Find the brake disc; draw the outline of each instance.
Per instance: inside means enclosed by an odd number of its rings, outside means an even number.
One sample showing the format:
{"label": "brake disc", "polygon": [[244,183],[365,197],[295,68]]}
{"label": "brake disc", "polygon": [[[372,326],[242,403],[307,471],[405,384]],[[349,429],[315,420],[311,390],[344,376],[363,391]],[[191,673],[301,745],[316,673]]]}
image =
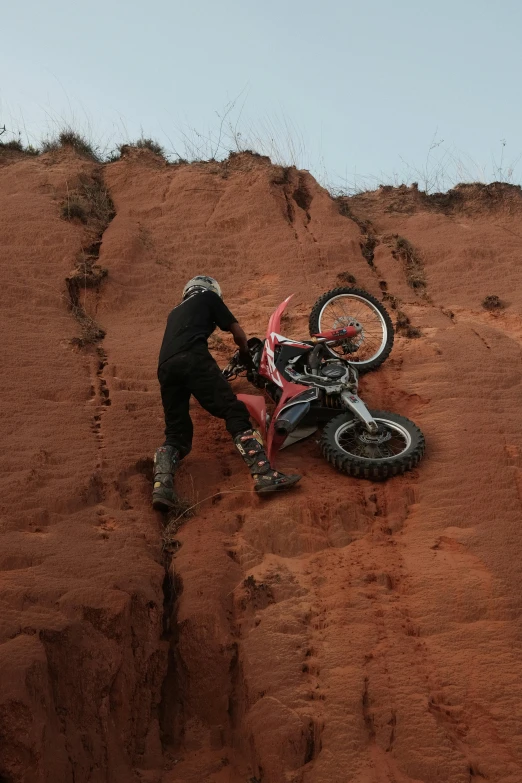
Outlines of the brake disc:
{"label": "brake disc", "polygon": [[357,433],[357,437],[359,441],[364,443],[368,445],[379,445],[388,441],[392,438],[392,433],[387,429],[383,431],[379,430],[379,431],[375,436],[366,430],[362,430],[361,432]]}
{"label": "brake disc", "polygon": [[[364,340],[364,327],[361,332],[353,338],[341,343],[342,348],[344,353],[355,353],[359,348]],[[333,328],[336,329],[351,326],[360,326],[359,322],[349,316],[341,316],[334,321]]]}

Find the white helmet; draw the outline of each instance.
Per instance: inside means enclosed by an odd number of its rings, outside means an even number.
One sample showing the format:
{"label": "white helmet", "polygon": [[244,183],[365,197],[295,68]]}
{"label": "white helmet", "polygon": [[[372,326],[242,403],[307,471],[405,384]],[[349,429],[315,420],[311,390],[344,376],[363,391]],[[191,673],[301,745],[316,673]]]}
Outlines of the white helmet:
{"label": "white helmet", "polygon": [[222,298],[222,292],[219,284],[214,278],[204,275],[198,275],[187,282],[183,290],[183,299],[192,294],[202,290],[209,290],[215,293]]}

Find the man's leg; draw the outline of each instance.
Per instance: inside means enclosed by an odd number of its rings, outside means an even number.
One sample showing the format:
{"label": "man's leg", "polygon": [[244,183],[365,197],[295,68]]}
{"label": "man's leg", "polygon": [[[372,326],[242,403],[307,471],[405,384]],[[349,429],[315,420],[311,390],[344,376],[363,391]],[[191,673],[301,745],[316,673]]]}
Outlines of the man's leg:
{"label": "man's leg", "polygon": [[189,411],[190,391],[182,384],[171,383],[167,385],[161,385],[161,393],[165,422],[165,439],[164,446],[171,446],[178,450],[182,459],[192,450],[193,426]]}
{"label": "man's leg", "polygon": [[211,414],[226,421],[227,430],[233,438],[237,449],[250,470],[255,482],[255,491],[264,493],[287,488],[299,482],[301,475],[287,476],[272,469],[264,449],[261,435],[252,428],[247,408],[235,395],[213,358],[209,354],[203,357],[195,364],[188,380],[191,392],[202,406]]}
{"label": "man's leg", "polygon": [[173,478],[181,459],[190,452],[192,443],[193,427],[189,412],[190,393],[183,383],[182,379],[177,371],[179,362],[172,360],[161,367],[158,373],[165,419],[165,443],[155,451],[154,466],[153,506],[156,510],[167,511],[175,506],[175,498]]}

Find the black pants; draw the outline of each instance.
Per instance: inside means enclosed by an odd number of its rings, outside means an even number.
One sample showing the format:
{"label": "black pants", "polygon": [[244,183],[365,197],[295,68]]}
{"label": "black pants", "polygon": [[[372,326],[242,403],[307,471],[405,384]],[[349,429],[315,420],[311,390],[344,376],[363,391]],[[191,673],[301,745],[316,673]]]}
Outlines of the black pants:
{"label": "black pants", "polygon": [[246,406],[234,394],[229,384],[224,378],[217,364],[205,347],[198,346],[190,350],[176,355],[162,364],[158,370],[166,426],[165,431],[166,440],[164,445],[171,445],[178,449],[182,458],[190,452],[192,446],[193,426],[189,411],[189,401],[192,394],[203,408],[214,416],[225,420],[227,429],[232,437],[252,427]]}

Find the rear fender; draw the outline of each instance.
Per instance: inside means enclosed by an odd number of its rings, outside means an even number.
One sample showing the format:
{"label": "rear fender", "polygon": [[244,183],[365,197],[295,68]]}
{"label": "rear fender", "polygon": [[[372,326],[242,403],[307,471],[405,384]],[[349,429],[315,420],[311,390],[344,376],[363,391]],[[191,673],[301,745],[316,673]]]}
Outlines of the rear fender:
{"label": "rear fender", "polygon": [[271,333],[279,333],[281,324],[281,319],[284,312],[287,306],[293,297],[294,295],[292,294],[284,300],[272,314],[269,320],[267,331],[267,339]]}
{"label": "rear fender", "polygon": [[288,304],[293,297],[293,294],[284,300],[272,314],[269,320],[260,366],[260,371],[263,376],[271,380],[281,387],[284,385],[281,377],[274,364],[274,352],[276,344],[283,338],[279,333],[281,324],[281,318]]}

